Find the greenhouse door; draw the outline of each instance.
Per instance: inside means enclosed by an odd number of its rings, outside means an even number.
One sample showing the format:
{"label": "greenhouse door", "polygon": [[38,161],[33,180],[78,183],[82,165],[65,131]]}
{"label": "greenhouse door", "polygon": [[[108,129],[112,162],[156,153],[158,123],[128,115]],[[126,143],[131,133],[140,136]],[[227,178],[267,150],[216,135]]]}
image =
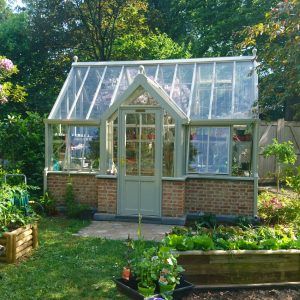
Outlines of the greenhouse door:
{"label": "greenhouse door", "polygon": [[160,109],[138,109],[134,110],[121,110],[120,134],[120,162],[119,185],[119,214],[128,216],[140,214],[144,216],[160,216],[161,198],[161,166],[160,162],[161,154],[161,141],[160,134],[161,130]]}

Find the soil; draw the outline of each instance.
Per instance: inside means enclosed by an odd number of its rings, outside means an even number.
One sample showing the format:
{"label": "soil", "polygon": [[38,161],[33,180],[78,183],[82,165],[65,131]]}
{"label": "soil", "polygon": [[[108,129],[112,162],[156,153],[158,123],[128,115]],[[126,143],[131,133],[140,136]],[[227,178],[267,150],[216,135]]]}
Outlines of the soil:
{"label": "soil", "polygon": [[192,295],[188,296],[185,300],[199,299],[204,300],[300,300],[300,287],[298,288],[294,288],[272,289],[267,289],[269,290],[261,289],[246,290],[218,291],[199,291],[195,290]]}

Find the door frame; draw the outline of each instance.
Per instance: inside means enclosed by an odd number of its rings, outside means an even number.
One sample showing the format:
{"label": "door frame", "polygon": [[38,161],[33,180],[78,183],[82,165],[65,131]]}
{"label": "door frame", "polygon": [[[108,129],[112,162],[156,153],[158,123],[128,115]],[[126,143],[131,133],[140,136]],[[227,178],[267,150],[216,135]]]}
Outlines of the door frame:
{"label": "door frame", "polygon": [[[158,194],[158,199],[159,205],[158,214],[153,217],[161,217],[162,213],[162,160],[163,153],[162,149],[163,133],[163,108],[155,106],[135,105],[125,106],[119,107],[118,112],[118,161],[119,167],[117,179],[117,215],[126,216],[125,214],[122,214],[122,200],[121,193],[123,190],[123,186],[122,186],[125,182],[125,176],[121,168],[124,168],[122,154],[122,148],[125,152],[125,136],[124,115],[127,113],[132,113],[143,112],[148,113],[155,112],[157,121],[156,128],[157,128],[155,141],[157,145],[156,149],[158,149],[155,164],[156,173],[155,176],[155,181],[159,190],[157,194]],[[140,178],[143,176],[139,176]]]}

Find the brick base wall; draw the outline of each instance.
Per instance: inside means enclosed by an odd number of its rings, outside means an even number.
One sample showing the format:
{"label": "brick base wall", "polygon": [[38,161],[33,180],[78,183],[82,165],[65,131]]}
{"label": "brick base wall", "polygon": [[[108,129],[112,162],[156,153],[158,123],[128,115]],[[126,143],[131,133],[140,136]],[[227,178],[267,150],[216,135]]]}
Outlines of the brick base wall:
{"label": "brick base wall", "polygon": [[162,216],[169,217],[180,217],[184,215],[185,190],[185,182],[183,181],[163,181],[162,184]]}
{"label": "brick base wall", "polygon": [[97,179],[98,181],[98,212],[116,214],[117,212],[117,180],[115,179]]}
{"label": "brick base wall", "polygon": [[[97,208],[97,197],[98,193],[97,188],[97,178],[92,174],[71,174],[71,179],[73,186],[75,200],[82,204],[86,204],[94,208]],[[64,205],[64,198],[66,191],[66,183],[67,185],[69,175],[65,174],[57,174],[47,173],[47,189],[50,193],[52,197],[56,200],[58,205]]]}
{"label": "brick base wall", "polygon": [[[254,208],[253,205],[254,185],[253,181],[220,180],[216,179],[198,179],[188,179],[185,181],[171,181],[163,180],[162,185],[162,216],[169,217],[180,217],[189,212],[200,212],[211,213],[221,215],[253,215]],[[75,197],[75,200],[82,204],[86,204],[97,209],[99,212],[117,214],[117,179],[113,178],[96,178],[94,174],[71,174]],[[66,192],[66,186],[69,174],[60,174],[48,173],[47,178],[47,182],[48,190],[57,202],[58,205],[64,205],[64,196]]]}
{"label": "brick base wall", "polygon": [[[71,174],[70,176],[72,181],[75,199],[75,200],[82,204],[86,204],[96,209],[100,212],[111,213],[116,213],[117,199],[117,180],[113,178],[111,179],[96,178],[94,174]],[[66,191],[66,184],[67,184],[69,175],[65,174],[59,174],[47,173],[47,189],[50,193],[53,198],[57,201],[57,205],[64,205],[64,198]]]}
{"label": "brick base wall", "polygon": [[247,181],[203,179],[187,179],[186,183],[185,204],[185,212],[200,212],[211,213],[221,215],[253,215],[254,209],[253,205],[254,185],[253,181]]}

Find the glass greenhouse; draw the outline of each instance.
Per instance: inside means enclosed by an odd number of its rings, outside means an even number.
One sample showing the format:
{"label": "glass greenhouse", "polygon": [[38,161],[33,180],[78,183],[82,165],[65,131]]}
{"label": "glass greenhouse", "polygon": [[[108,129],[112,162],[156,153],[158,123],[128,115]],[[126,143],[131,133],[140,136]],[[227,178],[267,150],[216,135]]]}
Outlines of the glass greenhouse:
{"label": "glass greenhouse", "polygon": [[258,121],[256,105],[257,95],[257,85],[256,62],[254,56],[238,57],[122,62],[74,62],[66,80],[46,122],[46,154],[45,185],[61,203],[63,197],[66,176],[72,176],[78,201],[89,204],[97,210],[100,217],[104,214],[115,216],[133,216],[140,213],[146,216],[164,218],[180,218],[189,213],[208,212],[225,215],[239,214],[244,215],[256,215],[257,173],[256,159]]}

